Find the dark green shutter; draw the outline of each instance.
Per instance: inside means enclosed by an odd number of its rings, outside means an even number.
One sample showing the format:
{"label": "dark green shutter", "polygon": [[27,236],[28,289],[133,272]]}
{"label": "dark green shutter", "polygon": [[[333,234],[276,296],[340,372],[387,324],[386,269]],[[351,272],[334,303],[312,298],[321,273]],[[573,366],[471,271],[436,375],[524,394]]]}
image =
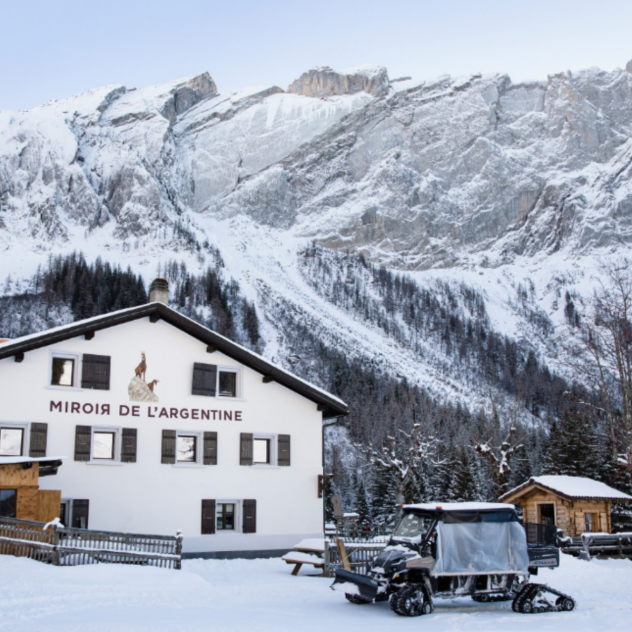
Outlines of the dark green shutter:
{"label": "dark green shutter", "polygon": [[91,456],[91,426],[76,425],[75,454],[74,461],[89,461]]}
{"label": "dark green shutter", "polygon": [[74,499],[72,505],[72,527],[77,528],[81,528],[88,529],[89,507],[89,499]]}
{"label": "dark green shutter", "polygon": [[213,499],[202,499],[202,510],[201,533],[204,534],[215,534],[216,506],[216,501]]}
{"label": "dark green shutter", "polygon": [[213,365],[199,363],[194,363],[192,390],[192,395],[212,396],[216,396],[217,366]]}
{"label": "dark green shutter", "polygon": [[122,435],[121,461],[128,463],[136,463],[137,443],[137,429],[133,428],[122,428]]}
{"label": "dark green shutter", "polygon": [[249,466],[253,465],[253,433],[240,433],[240,465],[245,466]]}
{"label": "dark green shutter", "polygon": [[176,430],[162,430],[162,458],[161,463],[166,464],[175,464],[176,460]]}
{"label": "dark green shutter", "polygon": [[279,466],[290,466],[290,435],[278,435],[278,457],[277,462]]}
{"label": "dark green shutter", "polygon": [[46,456],[47,434],[48,423],[41,423],[33,422],[30,426],[29,456],[33,458],[40,458]]}
{"label": "dark green shutter", "polygon": [[256,533],[256,500],[252,499],[253,500],[243,500],[242,504],[243,512],[243,522],[242,529],[243,533]]}
{"label": "dark green shutter", "polygon": [[82,361],[82,378],[81,387],[87,389],[110,390],[110,356],[105,356],[89,354],[83,354]]}
{"label": "dark green shutter", "polygon": [[217,432],[204,432],[203,461],[204,465],[217,465]]}

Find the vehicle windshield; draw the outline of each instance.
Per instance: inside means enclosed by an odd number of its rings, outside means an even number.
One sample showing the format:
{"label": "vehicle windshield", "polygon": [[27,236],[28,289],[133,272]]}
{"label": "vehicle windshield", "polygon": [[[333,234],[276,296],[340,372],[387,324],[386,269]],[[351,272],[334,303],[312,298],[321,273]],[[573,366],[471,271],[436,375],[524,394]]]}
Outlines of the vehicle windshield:
{"label": "vehicle windshield", "polygon": [[393,538],[414,542],[420,542],[422,537],[424,536],[433,523],[433,518],[429,516],[425,516],[414,513],[406,513],[397,526],[393,534]]}

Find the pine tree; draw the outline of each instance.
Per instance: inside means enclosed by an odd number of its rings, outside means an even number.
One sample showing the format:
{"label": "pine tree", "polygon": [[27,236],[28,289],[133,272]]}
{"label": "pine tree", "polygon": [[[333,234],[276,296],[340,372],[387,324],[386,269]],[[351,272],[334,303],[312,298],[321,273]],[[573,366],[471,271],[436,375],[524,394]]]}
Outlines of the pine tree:
{"label": "pine tree", "polygon": [[448,490],[449,499],[458,502],[466,502],[475,500],[477,492],[472,469],[468,452],[464,446],[458,446],[452,462],[450,484]]}
{"label": "pine tree", "polygon": [[602,448],[593,424],[586,416],[576,412],[566,412],[560,421],[552,423],[549,436],[549,440],[544,461],[544,473],[551,474],[578,476],[599,479],[603,461]]}

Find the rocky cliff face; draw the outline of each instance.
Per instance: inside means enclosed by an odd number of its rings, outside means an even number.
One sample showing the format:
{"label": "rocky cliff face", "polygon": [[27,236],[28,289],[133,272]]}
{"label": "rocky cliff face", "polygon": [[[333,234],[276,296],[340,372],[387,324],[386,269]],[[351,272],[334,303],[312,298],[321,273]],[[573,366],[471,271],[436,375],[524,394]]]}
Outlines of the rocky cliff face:
{"label": "rocky cliff face", "polygon": [[389,84],[384,68],[340,74],[327,68],[313,69],[296,80],[286,93],[276,87],[250,89],[222,96],[208,74],[162,86],[130,91],[122,86],[107,87],[26,111],[0,113],[0,243],[5,250],[20,247],[44,251],[90,233],[113,247],[132,240],[186,244],[177,226],[196,221],[200,214],[222,219],[241,216],[333,248],[355,250],[393,267],[420,269],[470,263],[499,266],[521,255],[533,255],[569,248],[576,252],[630,241],[632,139],[632,76],[629,71],[562,73],[540,83],[513,85],[507,76],[446,77],[427,82],[400,81]]}

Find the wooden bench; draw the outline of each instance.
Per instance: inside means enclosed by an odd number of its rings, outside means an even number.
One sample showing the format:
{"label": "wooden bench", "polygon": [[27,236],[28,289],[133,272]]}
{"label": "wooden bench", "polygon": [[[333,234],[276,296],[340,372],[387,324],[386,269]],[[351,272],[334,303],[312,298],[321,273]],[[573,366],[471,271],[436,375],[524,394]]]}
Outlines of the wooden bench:
{"label": "wooden bench", "polygon": [[324,560],[312,554],[294,551],[286,554],[281,558],[288,564],[296,564],[291,574],[295,576],[299,574],[300,568],[305,564],[311,565],[318,569],[321,569],[324,573]]}

